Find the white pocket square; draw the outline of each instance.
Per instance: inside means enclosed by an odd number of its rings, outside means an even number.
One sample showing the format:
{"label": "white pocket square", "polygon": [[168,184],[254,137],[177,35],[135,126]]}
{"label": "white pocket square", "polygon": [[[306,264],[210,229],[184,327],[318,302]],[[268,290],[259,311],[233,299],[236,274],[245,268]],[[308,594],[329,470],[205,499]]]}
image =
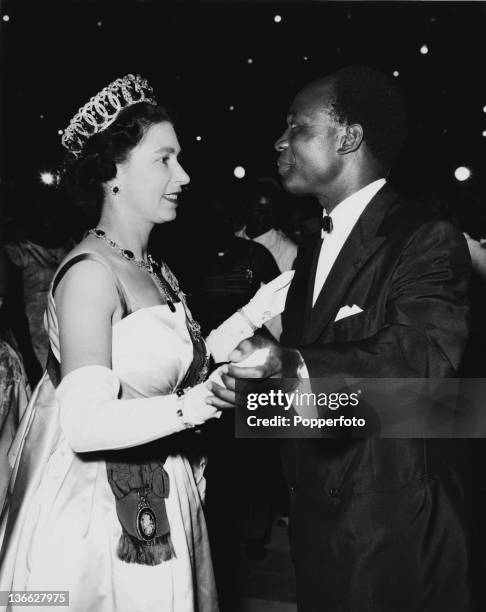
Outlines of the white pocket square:
{"label": "white pocket square", "polygon": [[336,316],[334,322],[336,322],[342,319],[359,313],[364,311],[360,307],[355,304],[351,305],[353,306],[345,306],[341,307]]}

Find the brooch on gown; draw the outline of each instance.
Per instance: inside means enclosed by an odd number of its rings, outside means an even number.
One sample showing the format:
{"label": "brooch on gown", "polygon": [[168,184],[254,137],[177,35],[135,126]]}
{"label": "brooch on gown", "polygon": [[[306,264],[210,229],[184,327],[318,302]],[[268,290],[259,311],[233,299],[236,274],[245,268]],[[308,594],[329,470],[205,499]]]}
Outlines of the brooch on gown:
{"label": "brooch on gown", "polygon": [[146,495],[139,491],[139,496],[140,500],[136,520],[136,525],[138,534],[140,538],[146,541],[151,541],[155,537],[157,526],[157,521],[156,516],[147,499]]}

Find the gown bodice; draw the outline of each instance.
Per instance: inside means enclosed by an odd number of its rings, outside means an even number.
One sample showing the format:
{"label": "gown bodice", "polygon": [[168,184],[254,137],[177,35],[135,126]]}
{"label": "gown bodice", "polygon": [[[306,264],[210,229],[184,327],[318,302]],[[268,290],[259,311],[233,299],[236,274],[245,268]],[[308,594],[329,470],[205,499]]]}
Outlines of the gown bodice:
{"label": "gown bodice", "polygon": [[[162,304],[131,310],[129,297],[120,280],[106,262],[97,255],[86,254],[86,258],[93,259],[109,268],[121,299],[124,303],[124,316],[112,325],[112,369],[121,381],[123,398],[148,397],[173,393],[182,381],[193,359],[194,351],[192,340],[188,329],[186,308],[180,301],[175,303],[175,313],[166,304]],[[63,271],[69,269],[69,260],[55,276],[49,292],[45,322],[52,352],[56,360],[60,363],[59,336],[59,329],[53,292],[63,275]],[[78,255],[73,260],[83,257]]]}
{"label": "gown bodice", "polygon": [[140,309],[130,314],[113,325],[112,348],[112,368],[122,382],[122,397],[148,397],[173,393],[181,382],[193,358],[193,345],[186,324],[186,317],[183,305],[179,302],[175,305],[176,311],[172,313],[167,305],[159,305]]}

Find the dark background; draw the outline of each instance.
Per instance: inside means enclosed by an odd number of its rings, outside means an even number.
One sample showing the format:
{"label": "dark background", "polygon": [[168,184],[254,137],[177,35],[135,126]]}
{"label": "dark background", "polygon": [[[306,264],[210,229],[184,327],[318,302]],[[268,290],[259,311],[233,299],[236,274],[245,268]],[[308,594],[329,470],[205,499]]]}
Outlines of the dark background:
{"label": "dark background", "polygon": [[[1,22],[2,70],[2,155],[0,169],[6,238],[21,230],[32,209],[32,191],[38,184],[40,170],[53,169],[63,156],[58,130],[65,127],[80,105],[114,79],[130,72],[142,74],[151,82],[159,98],[175,115],[183,151],[183,163],[193,180],[181,203],[178,220],[158,232],[166,247],[165,258],[177,269],[189,249],[204,248],[205,211],[210,201],[225,200],[230,207],[244,192],[243,186],[260,175],[277,177],[273,144],[283,129],[286,111],[298,89],[308,81],[353,62],[375,65],[390,74],[398,70],[397,80],[409,103],[412,133],[390,180],[402,191],[412,195],[426,195],[455,213],[463,227],[476,237],[486,236],[485,185],[486,114],[485,57],[486,5],[480,2],[369,3],[365,2],[266,3],[106,2],[29,2],[15,0],[2,2],[0,11],[10,19]],[[472,178],[460,184],[453,176],[457,166],[468,166]],[[232,173],[237,164],[246,168],[246,177],[239,181]],[[428,54],[420,54],[421,45],[428,45]],[[276,13],[282,17],[280,24],[273,21]]]}

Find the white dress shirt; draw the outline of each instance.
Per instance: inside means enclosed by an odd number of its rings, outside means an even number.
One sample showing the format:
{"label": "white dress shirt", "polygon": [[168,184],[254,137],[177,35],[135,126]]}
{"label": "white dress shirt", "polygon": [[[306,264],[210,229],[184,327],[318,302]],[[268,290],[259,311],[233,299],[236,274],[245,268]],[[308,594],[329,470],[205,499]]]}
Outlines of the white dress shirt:
{"label": "white dress shirt", "polygon": [[[321,235],[323,240],[317,266],[313,295],[313,307],[331,270],[343,246],[356,223],[370,201],[383,186],[386,182],[386,178],[381,178],[367,185],[341,202],[334,208],[330,214],[332,219],[333,227],[332,232],[328,233],[321,229]],[[323,215],[327,214],[324,208]]]}
{"label": "white dress shirt", "polygon": [[[338,204],[330,214],[333,224],[332,232],[328,233],[321,230],[322,244],[317,267],[313,295],[313,307],[327,277],[351,231],[368,204],[386,182],[386,178],[381,178],[367,185]],[[303,362],[297,373],[300,379],[309,379],[308,367]],[[323,216],[327,214],[324,209]],[[310,387],[305,389],[310,392]],[[317,416],[317,411],[312,416]]]}

